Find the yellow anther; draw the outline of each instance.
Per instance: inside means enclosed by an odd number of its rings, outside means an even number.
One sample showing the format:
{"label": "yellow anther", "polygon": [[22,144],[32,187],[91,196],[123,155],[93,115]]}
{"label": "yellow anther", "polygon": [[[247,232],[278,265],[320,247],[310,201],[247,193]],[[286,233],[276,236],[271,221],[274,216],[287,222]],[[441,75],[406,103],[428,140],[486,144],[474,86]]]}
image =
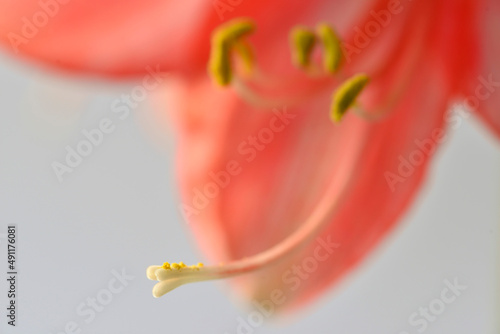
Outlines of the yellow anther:
{"label": "yellow anther", "polygon": [[339,122],[350,107],[351,108],[355,103],[357,98],[364,88],[370,79],[366,74],[361,73],[355,75],[347,80],[338,88],[334,94],[331,109],[331,117],[334,122]]}
{"label": "yellow anther", "polygon": [[342,53],[341,44],[340,40],[335,32],[331,27],[326,24],[319,24],[316,29],[318,36],[322,43],[323,47],[323,65],[325,70],[329,73],[336,73],[340,67],[342,60]]}
{"label": "yellow anther", "polygon": [[220,26],[215,29],[212,35],[212,42],[217,43],[230,42],[230,43],[250,34],[255,30],[255,25],[253,21],[249,19],[243,18],[239,18],[230,21]]}
{"label": "yellow anther", "polygon": [[165,262],[162,266],[162,268],[168,270],[166,269],[170,269],[170,264],[167,262]]}
{"label": "yellow anther", "polygon": [[202,266],[203,268],[204,264],[200,262],[200,263],[197,264],[197,266],[201,268]]}
{"label": "yellow anther", "polygon": [[223,45],[212,48],[209,64],[209,72],[213,77],[214,79],[219,85],[224,86],[230,83],[232,77],[230,61],[229,52],[227,45]]}
{"label": "yellow anther", "polygon": [[181,267],[180,265],[176,263],[172,263],[171,266],[171,268],[179,270]]}
{"label": "yellow anther", "polygon": [[305,27],[298,26],[293,29],[290,34],[290,40],[292,49],[292,53],[294,61],[298,67],[303,68],[309,67],[312,52],[316,43],[316,37],[314,33]]}
{"label": "yellow anther", "polygon": [[251,34],[255,28],[253,21],[246,19],[236,19],[220,26],[213,32],[211,42],[211,53],[208,68],[210,74],[218,84],[224,86],[229,84],[232,78],[231,51],[236,48],[248,68],[252,67],[247,64],[252,64],[253,58],[249,46],[242,41],[247,36]]}
{"label": "yellow anther", "polygon": [[179,262],[179,266],[182,268],[186,267],[187,266],[183,263],[185,262],[180,261],[182,262]]}

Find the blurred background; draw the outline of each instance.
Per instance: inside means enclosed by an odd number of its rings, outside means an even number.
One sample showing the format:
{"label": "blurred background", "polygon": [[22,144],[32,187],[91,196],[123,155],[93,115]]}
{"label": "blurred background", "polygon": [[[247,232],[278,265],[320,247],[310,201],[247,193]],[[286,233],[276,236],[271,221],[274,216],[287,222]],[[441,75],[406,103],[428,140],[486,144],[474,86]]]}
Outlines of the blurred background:
{"label": "blurred background", "polygon": [[[496,319],[500,310],[498,241],[500,236],[500,146],[479,122],[471,118],[464,120],[440,149],[425,187],[412,208],[390,238],[351,276],[312,307],[301,313],[275,319],[250,327],[252,310],[237,302],[223,281],[194,284],[182,287],[159,299],[154,299],[150,293],[154,283],[146,278],[145,271],[148,266],[168,260],[195,263],[202,259],[177,209],[179,202],[174,171],[175,139],[168,129],[157,126],[152,102],[165,92],[153,92],[122,120],[111,109],[112,103],[123,94],[128,94],[137,82],[118,83],[78,80],[49,72],[1,55],[0,60],[0,259],[4,277],[7,271],[6,233],[8,225],[17,224],[18,279],[17,318],[16,328],[7,325],[6,311],[8,286],[5,278],[0,282],[1,333],[29,333],[50,334],[71,333],[116,334],[153,332],[214,333],[342,333],[407,334],[419,333],[492,334],[500,331]],[[64,163],[69,147],[74,150],[87,131],[98,128],[105,117],[112,121],[113,128],[72,171],[64,174],[61,183],[54,170],[54,162]],[[463,288],[452,302],[428,320],[420,315],[421,308],[437,307],[446,282],[458,282]]]}

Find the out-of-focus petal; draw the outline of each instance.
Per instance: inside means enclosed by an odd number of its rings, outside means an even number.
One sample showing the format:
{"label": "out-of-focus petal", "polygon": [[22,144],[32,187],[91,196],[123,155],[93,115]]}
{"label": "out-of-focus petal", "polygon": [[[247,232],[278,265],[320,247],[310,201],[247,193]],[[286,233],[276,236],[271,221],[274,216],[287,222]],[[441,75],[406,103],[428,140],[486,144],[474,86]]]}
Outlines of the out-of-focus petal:
{"label": "out-of-focus petal", "polygon": [[[288,107],[287,112],[254,109],[243,103],[230,91],[215,90],[207,81],[198,81],[176,95],[180,98],[177,123],[179,130],[179,167],[184,208],[195,209],[185,212],[201,246],[215,262],[245,258],[270,248],[296,231],[314,210],[331,182],[338,182],[347,176],[346,170],[354,171],[354,180],[347,192],[339,187],[331,198],[332,205],[340,201],[340,207],[330,216],[330,223],[320,236],[321,240],[339,245],[327,258],[318,258],[316,249],[321,243],[312,243],[298,254],[292,254],[281,263],[238,279],[239,286],[250,297],[261,301],[270,299],[275,288],[284,292],[287,307],[296,307],[308,302],[344,276],[370,253],[395,225],[416,195],[436,148],[445,140],[446,112],[450,97],[458,91],[464,76],[455,69],[475,56],[449,60],[458,51],[459,37],[450,35],[450,24],[458,24],[469,4],[449,2],[436,4],[428,2],[414,7],[416,13],[406,17],[410,22],[399,45],[384,42],[384,35],[372,45],[391,46],[396,55],[387,55],[391,65],[382,70],[388,61],[382,57],[372,63],[374,87],[368,89],[365,101],[367,109],[384,106],[386,98],[376,98],[380,94],[388,96],[390,91],[397,91],[389,115],[381,121],[371,123],[349,114],[340,126],[331,125],[326,116],[331,94],[324,94],[301,105]],[[438,24],[449,9],[455,18],[445,26]],[[415,29],[416,21],[424,17],[427,28]],[[301,266],[305,279],[293,271],[294,266]],[[405,75],[410,76],[401,91],[397,89]],[[316,261],[317,268],[305,270],[305,264]],[[462,39],[462,47],[471,47],[472,40]],[[355,66],[365,67],[369,60],[359,60]],[[419,54],[410,52],[415,43]],[[378,54],[376,46],[368,51]],[[275,128],[279,121],[283,128]],[[402,22],[392,22],[396,27]]]}
{"label": "out-of-focus petal", "polygon": [[468,64],[464,69],[468,74],[464,97],[466,98],[465,103],[470,109],[476,110],[478,114],[495,135],[500,137],[500,19],[500,2],[492,0],[484,0],[477,3],[478,9],[474,17],[478,27],[472,31],[476,40],[476,45],[475,49],[479,54],[479,64]]}
{"label": "out-of-focus petal", "polygon": [[[379,124],[370,124],[355,117],[348,117],[339,128],[332,125],[325,116],[328,96],[306,107],[288,109],[289,119],[280,123],[278,114],[284,115],[281,110],[276,113],[252,110],[228,92],[215,92],[205,83],[191,87],[187,93],[183,109],[187,115],[181,125],[179,163],[184,203],[196,211],[187,213],[194,231],[203,249],[217,262],[244,258],[269,248],[281,241],[297,229],[311,213],[329,183],[345,174],[346,169],[360,170],[355,176],[355,184],[340,210],[331,219],[331,223],[322,235],[323,240],[330,239],[341,246],[310,274],[307,280],[300,280],[300,286],[294,291],[289,277],[288,283],[283,276],[294,264],[300,266],[307,257],[313,256],[318,243],[312,245],[298,256],[294,256],[283,263],[248,276],[243,285],[250,296],[259,300],[269,299],[273,289],[283,289],[289,302],[300,303],[315,296],[341,277],[371,251],[394,225],[414,196],[440,137],[436,133],[441,130],[446,102],[446,83],[439,68],[428,62],[428,69],[419,73],[391,116]],[[353,165],[352,154],[360,153],[362,158]],[[283,130],[270,133],[273,124]],[[429,151],[415,142],[428,143]],[[197,95],[197,103],[192,102],[191,93]],[[198,108],[201,101],[205,108]],[[331,198],[332,204],[339,199]],[[252,142],[257,138],[257,147]]]}
{"label": "out-of-focus petal", "polygon": [[0,4],[3,9],[0,15],[0,42],[9,50],[51,65],[74,71],[93,72],[119,76],[136,75],[145,72],[147,66],[164,70],[176,69],[185,71],[202,68],[204,52],[197,43],[200,32],[206,29],[205,18],[212,11],[211,2],[205,0],[173,1],[148,0],[142,1],[120,1],[116,0],[98,1],[24,0],[20,1],[1,0]]}
{"label": "out-of-focus petal", "polygon": [[[160,0],[129,1],[109,0],[104,1],[50,0],[22,0],[18,1],[0,0],[0,42],[8,51],[66,70],[112,76],[136,76],[145,73],[147,67],[159,68],[163,71],[180,72],[185,75],[204,75],[210,47],[210,35],[214,28],[232,18],[246,16],[252,18],[261,27],[275,32],[286,31],[308,13],[325,7],[319,5],[325,2],[318,0],[308,2],[307,6],[300,0],[215,1],[209,0],[190,0],[186,1]],[[348,1],[341,0],[329,6],[332,10],[354,8]],[[368,2],[374,0],[362,0]]]}

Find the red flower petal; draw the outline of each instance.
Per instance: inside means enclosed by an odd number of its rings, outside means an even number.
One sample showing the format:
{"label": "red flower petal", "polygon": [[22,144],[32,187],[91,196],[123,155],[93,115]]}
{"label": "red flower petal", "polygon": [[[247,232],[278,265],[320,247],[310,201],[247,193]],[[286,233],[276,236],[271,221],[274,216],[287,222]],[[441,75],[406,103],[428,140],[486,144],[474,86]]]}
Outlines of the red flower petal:
{"label": "red flower petal", "polygon": [[[221,22],[221,13],[209,0],[194,0],[186,2],[150,0],[144,1],[70,2],[61,5],[57,0],[8,2],[0,0],[6,9],[0,16],[0,41],[9,48],[26,56],[70,70],[120,76],[141,74],[150,66],[191,76],[191,85],[183,87],[180,120],[180,163],[184,203],[189,204],[192,226],[203,248],[217,261],[227,261],[251,256],[274,246],[293,234],[322,204],[329,185],[334,181],[333,192],[327,198],[335,210],[328,212],[329,225],[321,234],[321,239],[340,245],[326,258],[318,259],[317,243],[312,243],[297,253],[290,252],[280,263],[240,279],[247,294],[260,301],[271,298],[274,288],[284,292],[287,307],[298,306],[312,299],[341,278],[370,252],[394,226],[416,193],[437,145],[443,138],[444,111],[450,95],[462,93],[467,85],[465,81],[472,73],[487,73],[496,78],[500,71],[495,62],[500,53],[500,45],[495,37],[498,25],[494,19],[486,20],[488,34],[483,41],[484,68],[480,68],[476,50],[475,1],[430,1],[404,5],[416,11],[398,15],[349,66],[370,73],[373,80],[363,99],[368,107],[393,107],[392,113],[379,123],[369,123],[352,115],[347,116],[340,127],[328,122],[327,112],[331,93],[320,94],[306,105],[290,106],[287,111],[254,110],[229,91],[216,91],[208,80],[199,78],[204,74],[209,48],[209,33]],[[261,33],[251,38],[257,47],[259,64],[283,74],[289,75],[287,33],[295,24],[314,24],[323,19],[335,24],[343,36],[352,36],[353,22],[366,23],[372,13],[388,6],[386,1],[366,0],[367,7],[347,1],[314,1],[303,7],[303,1],[245,1],[222,15],[252,17]],[[493,108],[500,100],[498,93],[482,103],[480,113],[496,131],[500,131],[500,118]],[[305,267],[307,261],[316,261],[317,268],[298,274],[293,266]],[[491,0],[490,10],[496,14],[499,6]]]}
{"label": "red flower petal", "polygon": [[500,2],[491,0],[478,1],[479,4],[475,19],[479,27],[473,31],[477,40],[476,49],[480,56],[479,62],[480,66],[472,66],[469,63],[465,68],[469,74],[468,80],[466,84],[466,105],[472,109],[477,111],[477,113],[485,122],[496,135],[500,137],[500,39]]}
{"label": "red flower petal", "polygon": [[207,50],[199,52],[198,38],[201,31],[206,29],[204,18],[212,11],[211,2],[205,0],[177,1],[150,0],[138,1],[120,1],[116,0],[100,1],[23,0],[18,1],[0,0],[3,9],[0,15],[0,41],[10,50],[49,64],[75,71],[89,71],[119,76],[140,74],[145,71],[146,66],[158,66],[165,71],[173,68],[187,72],[191,67],[200,70],[204,65],[203,57]]}
{"label": "red flower petal", "polygon": [[[331,207],[338,206],[329,216],[329,225],[321,234],[321,240],[340,245],[326,259],[317,257],[317,247],[322,243],[314,242],[298,253],[291,253],[278,265],[273,265],[239,279],[240,285],[247,295],[260,301],[270,299],[275,289],[279,289],[286,298],[285,307],[296,307],[310,301],[344,276],[372,251],[395,225],[409,205],[417,192],[437,146],[444,140],[445,111],[451,96],[458,90],[456,81],[463,76],[452,69],[463,60],[447,61],[448,57],[456,55],[456,48],[441,45],[442,40],[450,36],[446,26],[441,26],[440,21],[449,4],[418,3],[413,18],[426,17],[428,28],[421,37],[417,29],[406,35],[406,43],[393,49],[397,56],[389,58],[402,76],[389,68],[375,73],[372,91],[364,101],[374,107],[386,98],[377,98],[373,91],[395,91],[404,75],[412,76],[397,96],[390,115],[380,122],[371,123],[349,114],[340,126],[331,125],[327,116],[330,93],[308,102],[307,106],[288,107],[290,118],[265,110],[256,110],[241,102],[232,92],[215,90],[208,81],[199,81],[179,94],[181,113],[177,118],[180,131],[179,165],[184,207],[201,246],[215,262],[245,258],[273,247],[296,231],[318,207],[329,184],[337,182],[336,194],[330,197]],[[404,52],[410,44],[424,43],[415,61],[406,61],[411,54]],[[372,65],[378,70],[386,63],[383,57]],[[346,190],[341,186],[347,177],[353,177]],[[454,19],[459,20],[465,11],[459,9]],[[300,275],[294,266],[303,267]],[[357,66],[367,66],[364,61]],[[316,261],[317,269],[311,262]]]}
{"label": "red flower petal", "polygon": [[233,6],[224,1],[202,0],[175,1],[171,0],[131,0],[127,1],[113,0],[100,1],[40,0],[0,0],[0,5],[3,9],[0,13],[0,42],[7,50],[53,66],[67,70],[113,76],[123,76],[140,75],[145,72],[147,66],[158,67],[163,71],[181,72],[185,75],[204,75],[209,52],[210,35],[215,27],[236,16],[249,16],[263,27],[287,29],[291,21],[297,22],[297,16],[304,16],[307,12],[318,8],[317,3],[325,2],[320,0],[310,1],[306,7],[301,0],[249,1],[233,2]]}
{"label": "red flower petal", "polygon": [[[431,151],[435,150],[434,132],[441,129],[446,102],[441,71],[428,63],[429,71],[420,74],[390,118],[380,124],[372,125],[351,116],[338,128],[329,123],[325,111],[326,103],[314,103],[310,108],[292,109],[287,112],[295,116],[288,125],[276,121],[273,113],[253,110],[228,93],[215,94],[209,84],[191,88],[188,95],[197,94],[197,104],[185,102],[187,117],[181,134],[179,167],[182,177],[183,201],[197,211],[191,217],[191,225],[203,249],[217,262],[244,258],[269,248],[286,238],[304,222],[318,203],[325,188],[333,179],[345,177],[347,170],[357,170],[354,183],[340,210],[331,217],[331,222],[323,237],[341,245],[295,292],[283,282],[282,275],[295,264],[300,265],[306,257],[313,256],[316,244],[311,245],[306,251],[285,261],[283,265],[273,266],[249,277],[245,284],[251,296],[258,299],[269,299],[272,289],[283,289],[289,301],[299,302],[312,297],[337,280],[369,253],[396,222],[413,197],[420,183],[432,152],[421,152],[415,140],[431,144]],[[274,139],[266,145],[273,122],[285,127],[283,131],[273,133]],[[256,136],[261,150],[252,147],[251,136]],[[354,166],[352,156],[361,153],[361,158]],[[415,166],[410,162],[402,163],[400,159],[417,162]],[[206,110],[198,110],[200,101]],[[332,205],[340,199],[331,197]],[[428,92],[428,88],[434,89],[436,93]],[[210,112],[217,107],[217,113]],[[392,173],[388,180],[387,172]],[[408,174],[399,175],[400,171]]]}

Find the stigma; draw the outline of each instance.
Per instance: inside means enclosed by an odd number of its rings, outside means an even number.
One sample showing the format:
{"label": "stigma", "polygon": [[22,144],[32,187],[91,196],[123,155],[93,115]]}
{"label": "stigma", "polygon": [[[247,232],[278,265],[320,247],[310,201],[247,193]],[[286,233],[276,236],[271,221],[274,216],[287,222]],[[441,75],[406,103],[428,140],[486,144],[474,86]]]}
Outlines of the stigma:
{"label": "stigma", "polygon": [[162,296],[168,292],[186,283],[200,281],[206,279],[206,274],[203,263],[187,266],[182,262],[169,264],[171,263],[167,262],[160,266],[150,266],[147,270],[147,277],[151,280],[155,280],[159,282],[153,287],[153,296],[157,298]]}

